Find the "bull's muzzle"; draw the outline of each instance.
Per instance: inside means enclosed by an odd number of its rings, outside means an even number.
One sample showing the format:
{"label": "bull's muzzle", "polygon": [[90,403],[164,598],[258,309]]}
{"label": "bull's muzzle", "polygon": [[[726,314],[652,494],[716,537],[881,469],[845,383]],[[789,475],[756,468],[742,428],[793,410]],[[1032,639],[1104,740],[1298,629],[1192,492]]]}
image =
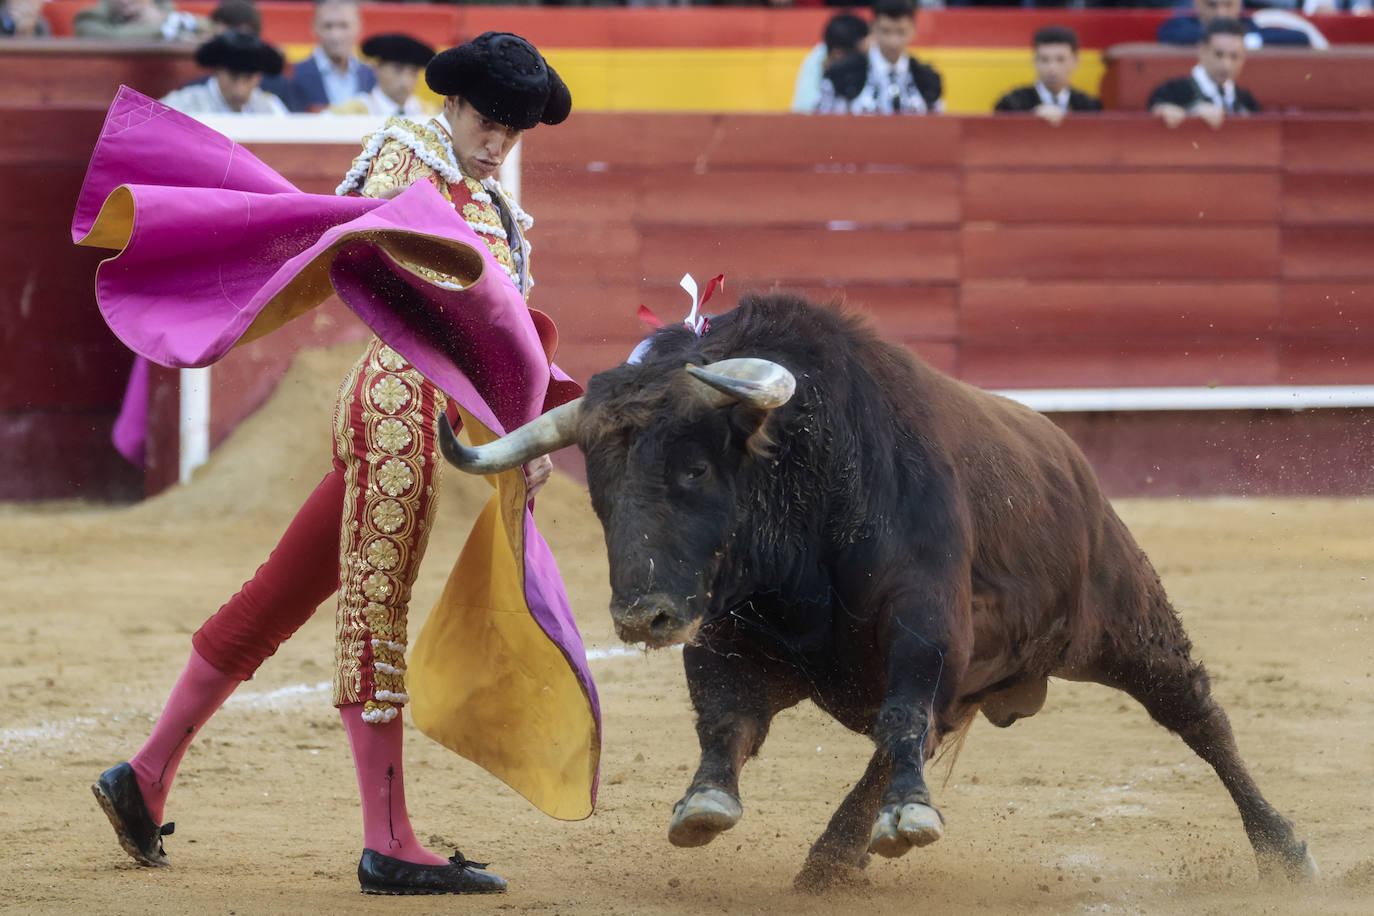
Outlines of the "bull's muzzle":
{"label": "bull's muzzle", "polygon": [[686,620],[682,617],[680,608],[667,595],[648,595],[629,603],[617,601],[612,603],[611,612],[617,635],[627,643],[643,643],[653,649],[691,642],[701,623],[700,617]]}

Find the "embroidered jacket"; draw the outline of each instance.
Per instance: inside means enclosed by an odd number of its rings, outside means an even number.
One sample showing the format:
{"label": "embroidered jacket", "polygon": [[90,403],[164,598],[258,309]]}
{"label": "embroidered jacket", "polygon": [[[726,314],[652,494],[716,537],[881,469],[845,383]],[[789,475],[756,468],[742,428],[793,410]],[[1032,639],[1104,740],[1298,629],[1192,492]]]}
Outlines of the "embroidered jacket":
{"label": "embroidered jacket", "polygon": [[[404,188],[419,180],[429,180],[458,211],[472,229],[480,236],[523,295],[527,296],[533,284],[529,274],[529,244],[525,236],[534,221],[512,201],[494,177],[481,181],[461,174],[447,130],[437,118],[421,124],[398,117],[388,119],[381,129],[365,138],[363,148],[335,193],[340,195],[357,194],[374,198],[393,188]],[[502,219],[501,207],[511,216],[508,223]],[[444,283],[443,277],[432,278]]]}

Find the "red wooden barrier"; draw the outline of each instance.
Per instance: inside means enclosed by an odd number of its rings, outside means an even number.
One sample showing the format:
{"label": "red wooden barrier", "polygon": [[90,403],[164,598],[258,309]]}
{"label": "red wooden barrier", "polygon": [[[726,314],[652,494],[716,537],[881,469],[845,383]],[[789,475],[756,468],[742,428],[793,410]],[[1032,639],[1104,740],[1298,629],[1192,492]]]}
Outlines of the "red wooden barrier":
{"label": "red wooden barrier", "polygon": [[[683,273],[728,276],[722,310],[745,288],[793,287],[816,299],[842,298],[936,365],[978,384],[997,387],[1374,384],[1374,278],[1367,254],[1374,242],[1374,168],[1361,145],[1374,138],[1374,117],[1264,117],[1230,122],[1220,132],[1193,124],[1172,132],[1144,115],[1072,121],[1057,131],[1031,119],[827,119],[781,116],[583,114],[556,129],[533,131],[524,144],[523,203],[535,215],[532,304],[552,314],[563,332],[559,362],[580,380],[623,358],[646,330],[634,315],[640,303],[675,321],[688,305],[676,282]],[[70,246],[65,225],[103,109],[89,106],[60,110],[19,106],[0,111],[0,332],[17,358],[0,378],[0,434],[10,499],[70,493],[73,478],[92,482],[89,492],[118,493],[128,482],[105,442],[129,359],[94,315],[89,282],[97,254]],[[1324,411],[1062,417],[1102,470],[1112,493],[1256,492],[1371,493],[1374,441],[1349,435],[1333,416],[1368,418],[1370,412]],[[266,394],[292,348],[362,334],[353,319],[335,310],[237,352],[214,372],[212,438],[217,440]],[[263,145],[254,150],[306,190],[329,192],[355,152],[351,146]],[[149,484],[165,481],[174,464],[160,451]],[[80,465],[56,458],[85,436]],[[1284,457],[1278,464],[1239,457],[1241,448]],[[1325,462],[1314,459],[1327,444],[1354,451]],[[168,410],[170,380],[156,389],[157,411]]]}

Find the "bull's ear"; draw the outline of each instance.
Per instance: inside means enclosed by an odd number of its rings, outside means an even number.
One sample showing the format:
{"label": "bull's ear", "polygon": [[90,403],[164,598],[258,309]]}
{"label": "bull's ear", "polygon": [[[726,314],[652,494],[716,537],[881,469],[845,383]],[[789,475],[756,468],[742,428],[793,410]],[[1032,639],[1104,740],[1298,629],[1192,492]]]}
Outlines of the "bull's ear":
{"label": "bull's ear", "polygon": [[770,456],[776,444],[767,431],[771,410],[739,403],[730,407],[730,423],[733,434],[739,437],[744,444],[744,448],[751,457],[762,458]]}

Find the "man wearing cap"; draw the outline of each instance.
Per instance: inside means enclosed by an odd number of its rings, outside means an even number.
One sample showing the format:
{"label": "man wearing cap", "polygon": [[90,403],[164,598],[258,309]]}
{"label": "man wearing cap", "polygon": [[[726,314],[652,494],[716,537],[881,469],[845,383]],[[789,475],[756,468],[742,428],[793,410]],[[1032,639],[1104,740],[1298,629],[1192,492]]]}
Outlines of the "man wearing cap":
{"label": "man wearing cap", "polygon": [[[166,866],[164,808],[180,762],[194,737],[235,689],[337,590],[333,693],[352,751],[363,813],[363,851],[357,870],[362,892],[377,894],[502,893],[506,881],[458,853],[447,860],[420,844],[405,804],[401,710],[408,702],[407,608],[437,506],[439,421],[449,407],[447,396],[397,352],[374,337],[341,385],[334,413],[335,464],[293,519],[276,548],[250,581],[194,634],[189,659],[147,741],[135,756],[103,772],[92,787],[124,850],[142,865]],[[485,288],[528,295],[530,246],[523,235],[533,223],[500,186],[494,175],[524,131],[538,124],[559,124],[571,113],[568,87],[531,44],[510,33],[489,32],[434,57],[425,70],[428,86],[445,99],[443,114],[423,123],[394,116],[369,137],[336,193],[390,199],[418,180],[430,182],[483,240],[502,269]],[[548,479],[552,466],[547,456],[524,466],[528,498]],[[504,697],[489,693],[485,708],[452,713],[476,723],[500,707]],[[557,707],[569,716],[587,703],[579,687],[575,704]],[[413,268],[443,283],[453,279],[416,263]],[[541,680],[534,689],[547,693],[561,688]],[[501,760],[500,766],[519,767],[522,761]]]}
{"label": "man wearing cap", "polygon": [[405,34],[393,33],[374,36],[363,42],[361,49],[364,55],[374,60],[377,83],[370,93],[360,94],[341,104],[330,106],[326,111],[333,114],[360,115],[372,115],[382,118],[397,116],[410,119],[423,119],[438,112],[428,109],[413,93],[425,68],[435,55],[433,48]]}
{"label": "man wearing cap", "polygon": [[280,75],[284,62],[283,55],[251,33],[230,30],[222,33],[199,47],[194,55],[198,64],[212,71],[210,80],[176,89],[160,100],[168,106],[191,115],[212,114],[242,114],[285,115],[289,112],[279,97],[260,88],[263,75]]}

